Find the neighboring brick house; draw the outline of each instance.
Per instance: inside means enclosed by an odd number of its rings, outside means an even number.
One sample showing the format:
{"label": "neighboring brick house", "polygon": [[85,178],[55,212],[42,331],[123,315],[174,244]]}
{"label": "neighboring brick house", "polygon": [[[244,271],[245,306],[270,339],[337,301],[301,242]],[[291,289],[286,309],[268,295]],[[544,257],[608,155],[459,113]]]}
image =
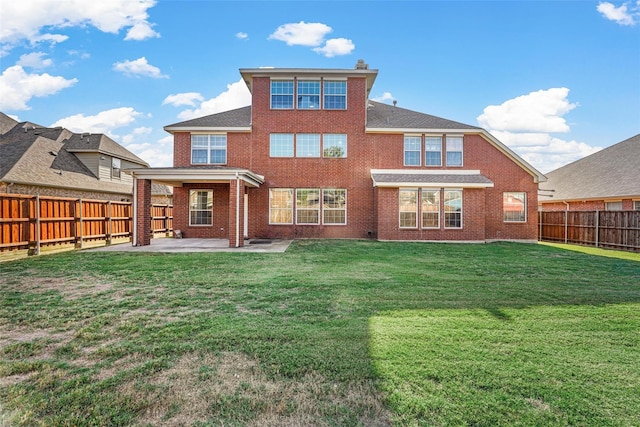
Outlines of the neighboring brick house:
{"label": "neighboring brick house", "polygon": [[[378,72],[360,61],[354,69],[283,69],[269,68],[241,69],[240,73],[253,96],[250,106],[166,126],[165,130],[174,135],[174,167],[131,170],[137,181],[139,225],[144,226],[149,183],[153,181],[174,186],[174,230],[181,230],[185,237],[228,238],[230,246],[243,246],[244,238],[375,238],[381,240],[421,241],[471,241],[514,240],[535,241],[537,237],[537,184],[546,178],[486,131],[480,128],[369,100],[369,95]],[[148,230],[139,228],[133,245],[149,245]]]}
{"label": "neighboring brick house", "polygon": [[[77,134],[63,128],[48,128],[29,122],[18,122],[0,112],[0,193],[80,198],[131,202],[133,198],[133,181],[132,176],[122,173],[122,169],[148,167],[147,163],[105,135],[101,134]],[[171,204],[171,189],[156,183],[153,187],[154,202]]]}
{"label": "neighboring brick house", "polygon": [[547,174],[548,180],[540,190],[539,203],[543,211],[557,211],[561,210],[578,211],[629,210],[640,210],[640,133],[630,138],[555,170]]}

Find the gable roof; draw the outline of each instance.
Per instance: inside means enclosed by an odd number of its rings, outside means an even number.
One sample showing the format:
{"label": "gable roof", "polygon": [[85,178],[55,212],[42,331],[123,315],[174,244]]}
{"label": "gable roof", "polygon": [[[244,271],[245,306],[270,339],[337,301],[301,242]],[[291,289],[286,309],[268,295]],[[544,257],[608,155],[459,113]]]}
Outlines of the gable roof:
{"label": "gable roof", "polygon": [[1,135],[7,132],[16,126],[19,122],[1,112],[0,113],[0,135]]}
{"label": "gable roof", "polygon": [[[640,134],[632,137],[546,174],[548,179],[539,197],[539,202],[556,202],[566,200],[586,200],[627,197],[640,197]],[[543,190],[554,190],[548,193]]]}
{"label": "gable roof", "polygon": [[146,162],[120,145],[104,134],[72,134],[65,144],[65,148],[69,153],[80,152],[94,152],[108,155],[120,158],[138,164],[145,166],[149,166]]}
{"label": "gable roof", "polygon": [[209,115],[165,126],[164,130],[170,133],[177,131],[186,131],[196,129],[215,131],[220,130],[230,130],[251,131],[251,106],[247,106],[236,109]]}
{"label": "gable roof", "polygon": [[366,130],[373,131],[379,129],[384,129],[423,130],[427,129],[432,130],[480,130],[481,128],[434,116],[370,100],[368,101]]}

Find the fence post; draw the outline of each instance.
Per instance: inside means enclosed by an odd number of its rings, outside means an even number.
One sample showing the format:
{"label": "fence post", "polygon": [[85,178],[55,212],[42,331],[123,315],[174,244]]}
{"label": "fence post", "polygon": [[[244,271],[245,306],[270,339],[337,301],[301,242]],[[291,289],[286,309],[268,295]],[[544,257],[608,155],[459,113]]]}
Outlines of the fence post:
{"label": "fence post", "polygon": [[598,248],[599,246],[599,212],[600,211],[596,210],[595,215],[595,247]]}
{"label": "fence post", "polygon": [[106,207],[107,220],[105,225],[107,228],[105,231],[105,245],[107,246],[111,245],[112,241],[112,218],[113,214],[112,205],[111,201],[109,200]]}
{"label": "fence post", "polygon": [[39,195],[36,195],[35,218],[35,249],[32,255],[40,255],[41,243],[41,232],[40,228],[41,224],[40,219],[40,200]]}
{"label": "fence post", "polygon": [[79,210],[79,231],[77,234],[77,244],[79,248],[83,248],[83,236],[84,232],[83,221],[83,202],[82,198],[78,198]]}

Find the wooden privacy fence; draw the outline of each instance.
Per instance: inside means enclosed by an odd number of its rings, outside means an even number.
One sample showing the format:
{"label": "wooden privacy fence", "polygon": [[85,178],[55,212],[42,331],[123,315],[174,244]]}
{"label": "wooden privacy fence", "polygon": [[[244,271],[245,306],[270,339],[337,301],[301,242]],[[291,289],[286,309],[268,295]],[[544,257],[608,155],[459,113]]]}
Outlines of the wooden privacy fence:
{"label": "wooden privacy fence", "polygon": [[543,241],[570,243],[606,248],[633,251],[640,251],[640,211],[544,211],[539,213],[539,239]]}
{"label": "wooden privacy fence", "polygon": [[[39,254],[41,247],[71,244],[80,249],[86,242],[111,244],[113,239],[131,239],[133,228],[133,208],[131,202],[124,202],[54,197],[0,194],[0,252],[28,249],[30,254]],[[172,229],[172,206],[164,205],[152,205],[152,233],[169,233]]]}

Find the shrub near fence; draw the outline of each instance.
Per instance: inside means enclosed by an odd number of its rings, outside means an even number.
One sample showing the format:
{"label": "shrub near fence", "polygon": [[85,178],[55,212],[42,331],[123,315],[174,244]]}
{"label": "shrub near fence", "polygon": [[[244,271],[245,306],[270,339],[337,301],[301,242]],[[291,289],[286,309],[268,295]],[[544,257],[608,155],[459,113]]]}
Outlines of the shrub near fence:
{"label": "shrub near fence", "polygon": [[[30,254],[39,254],[41,248],[68,245],[80,248],[88,244],[110,244],[117,239],[131,239],[133,226],[133,210],[131,202],[126,202],[8,194],[1,194],[0,199],[0,252],[18,251],[27,249]],[[165,205],[152,205],[152,232],[169,234],[172,230],[172,207]]]}
{"label": "shrub near fence", "polygon": [[640,211],[544,211],[539,213],[539,222],[540,228],[539,239],[543,241],[570,243],[606,248],[631,251],[640,251]]}

